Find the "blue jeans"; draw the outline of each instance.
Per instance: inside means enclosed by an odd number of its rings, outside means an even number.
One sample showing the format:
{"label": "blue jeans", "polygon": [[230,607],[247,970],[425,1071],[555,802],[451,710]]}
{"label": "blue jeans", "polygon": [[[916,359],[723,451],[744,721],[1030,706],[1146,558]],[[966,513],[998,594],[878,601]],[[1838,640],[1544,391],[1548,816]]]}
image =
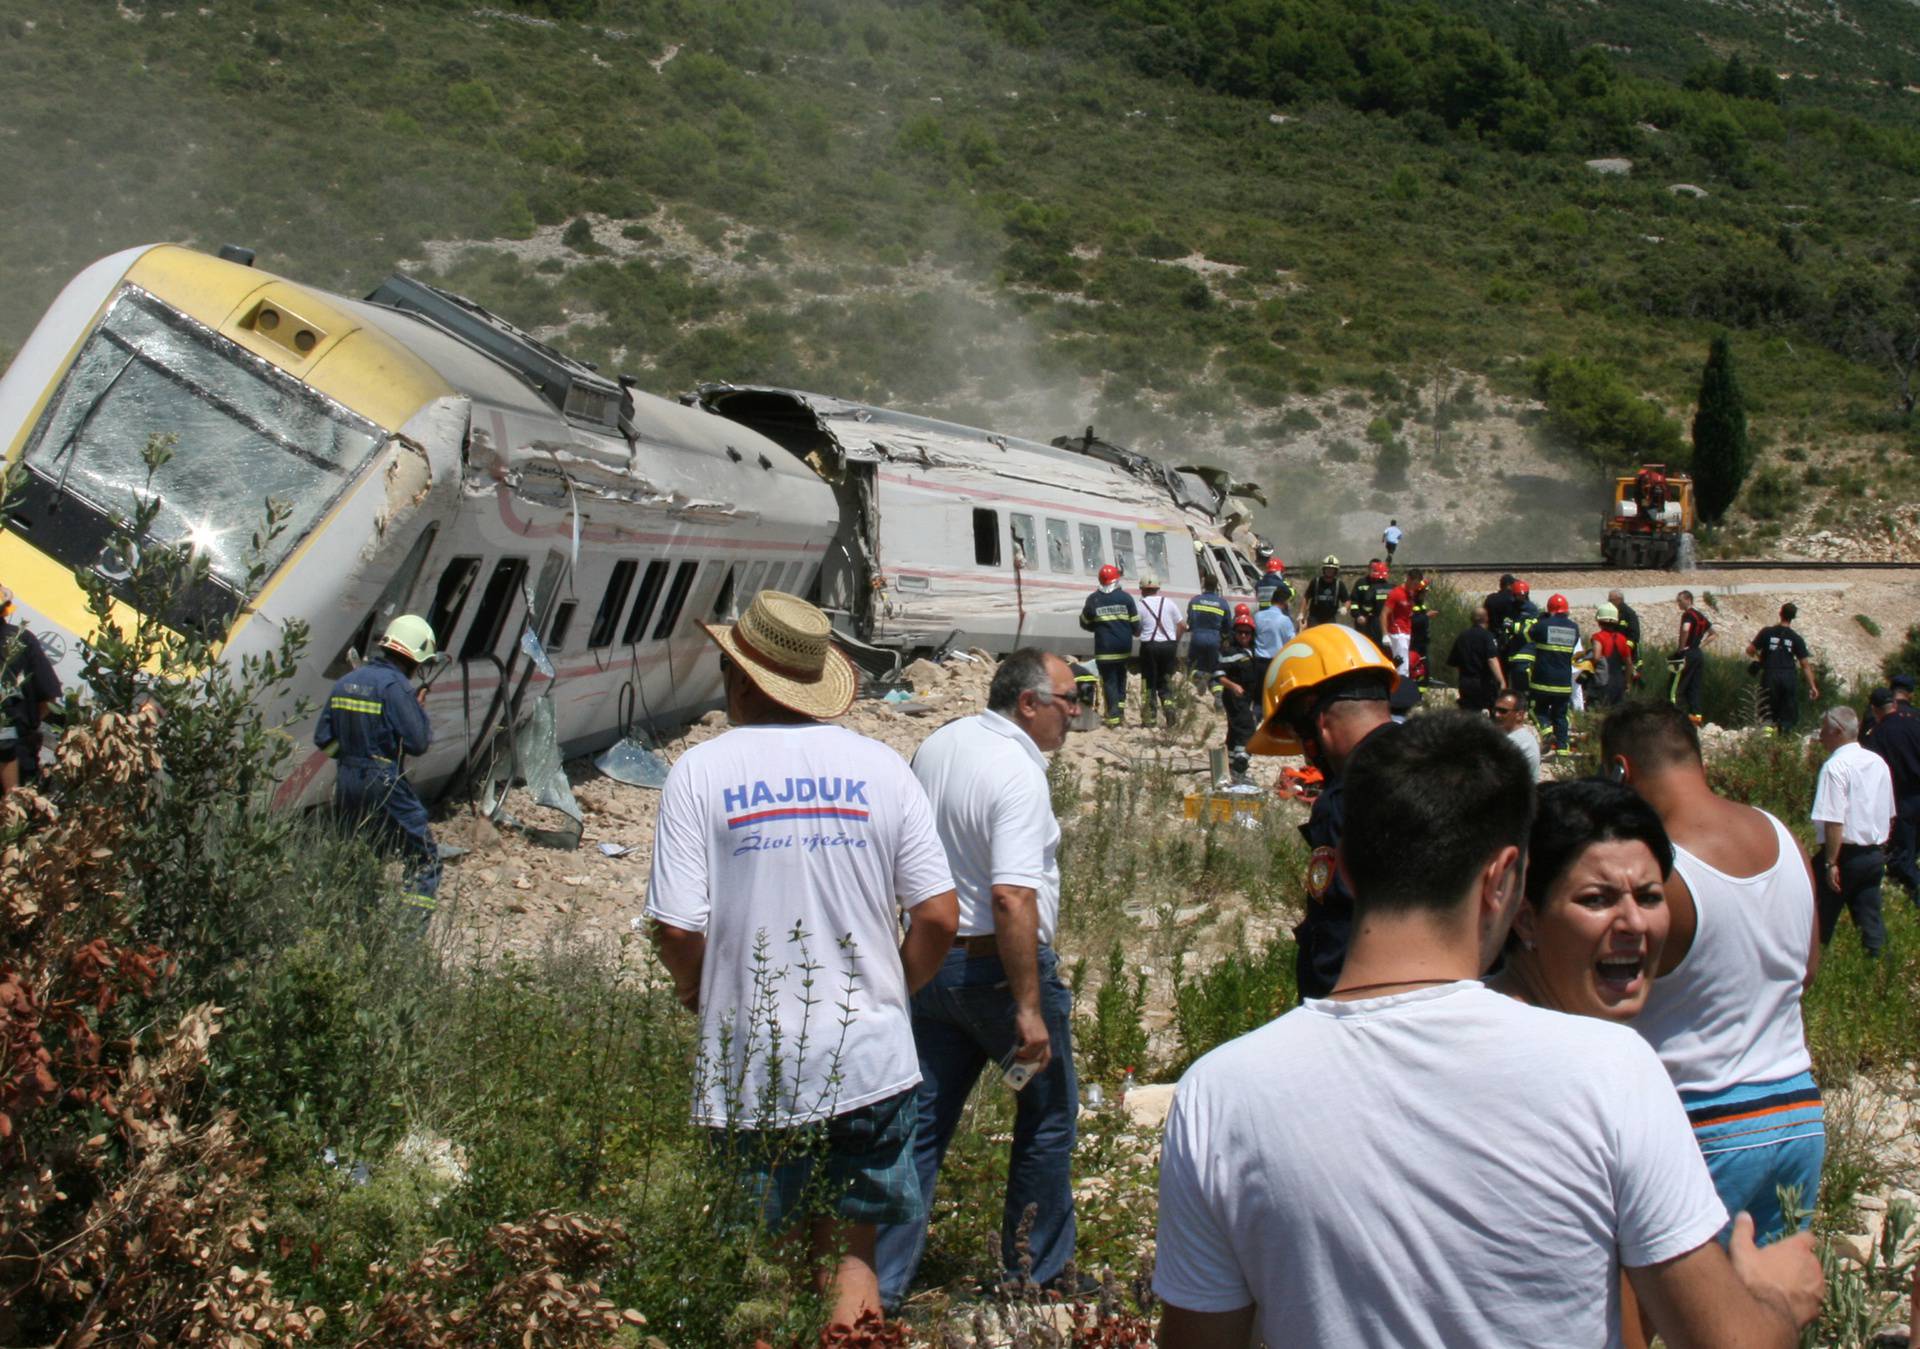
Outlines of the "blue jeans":
{"label": "blue jeans", "polygon": [[[1076,1135],[1078,1085],[1072,1062],[1070,992],[1058,977],[1056,953],[1044,947],[1039,951],[1040,1005],[1051,1038],[1052,1058],[1047,1068],[1019,1091],[1001,1234],[1009,1278],[1021,1276],[1015,1238],[1028,1205],[1037,1210],[1028,1237],[1032,1279],[1043,1284],[1061,1273],[1073,1253],[1076,1233],[1071,1186],[1071,1161]],[[971,1090],[983,1069],[998,1075],[998,1063],[1014,1046],[1014,1006],[999,957],[970,958],[956,947],[933,978],[913,999],[913,1027],[922,1076],[915,1155],[922,1199],[931,1218],[938,1171]],[[904,1300],[926,1248],[927,1221],[886,1225],[880,1229],[876,1261],[883,1305],[894,1309]]]}

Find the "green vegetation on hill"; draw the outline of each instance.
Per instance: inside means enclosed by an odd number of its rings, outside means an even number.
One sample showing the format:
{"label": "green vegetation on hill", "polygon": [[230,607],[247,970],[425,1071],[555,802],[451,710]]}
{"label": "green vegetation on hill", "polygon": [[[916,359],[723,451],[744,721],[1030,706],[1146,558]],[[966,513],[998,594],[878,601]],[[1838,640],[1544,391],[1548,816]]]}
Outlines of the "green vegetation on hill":
{"label": "green vegetation on hill", "polygon": [[[433,240],[525,239],[542,227],[567,227],[537,253],[451,258],[446,278],[507,315],[669,394],[701,379],[782,381],[978,418],[1016,389],[1092,392],[1102,429],[1152,447],[1205,432],[1249,452],[1290,439],[1289,402],[1331,390],[1363,390],[1384,416],[1413,416],[1437,370],[1480,376],[1526,396],[1543,361],[1589,372],[1650,426],[1689,407],[1708,341],[1730,332],[1761,448],[1861,446],[1894,489],[1912,485],[1914,432],[1897,403],[1920,336],[1914,225],[1920,186],[1919,99],[1884,83],[1911,41],[1892,0],[1855,8],[1866,40],[1819,23],[1785,82],[1767,23],[1733,10],[1691,11],[1685,36],[1654,0],[1542,11],[1521,22],[1508,7],[1343,0],[1116,0],[911,7],[879,0],[749,0],[721,6],[617,0],[549,0],[493,10],[430,0],[352,1],[324,9],[277,0],[195,7],[82,0],[0,17],[0,67],[10,90],[0,176],[19,187],[0,201],[0,350],[16,346],[62,280],[94,256],[152,238],[251,243],[271,269],[354,293]],[[1582,440],[1575,412],[1552,402],[1547,439],[1618,463],[1641,449],[1635,436]],[[1796,488],[1850,512],[1862,506],[1810,481]],[[1631,159],[1630,173],[1596,173],[1588,158]]]}

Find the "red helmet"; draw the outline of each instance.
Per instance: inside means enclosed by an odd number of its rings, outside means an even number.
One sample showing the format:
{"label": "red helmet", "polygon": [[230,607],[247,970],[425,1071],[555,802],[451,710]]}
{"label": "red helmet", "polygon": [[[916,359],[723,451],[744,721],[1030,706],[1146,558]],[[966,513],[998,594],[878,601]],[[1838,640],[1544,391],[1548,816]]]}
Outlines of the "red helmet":
{"label": "red helmet", "polygon": [[1546,612],[1551,615],[1560,615],[1569,613],[1569,602],[1566,596],[1556,593],[1549,597],[1546,606]]}
{"label": "red helmet", "polygon": [[1530,594],[1530,584],[1524,580],[1516,580],[1513,585],[1512,592],[1516,597],[1525,598]]}
{"label": "red helmet", "polygon": [[1284,564],[1282,560],[1277,557],[1270,557],[1266,564],[1266,572],[1271,573],[1284,573]]}
{"label": "red helmet", "polygon": [[1233,612],[1233,618],[1236,625],[1243,621],[1249,624],[1254,622],[1251,605],[1245,603],[1237,603]]}
{"label": "red helmet", "polygon": [[1368,571],[1369,579],[1376,580],[1387,580],[1390,574],[1385,561],[1375,560],[1370,562]]}
{"label": "red helmet", "polygon": [[1105,585],[1119,580],[1121,574],[1119,568],[1112,564],[1106,564],[1099,569],[1098,580],[1100,584]]}

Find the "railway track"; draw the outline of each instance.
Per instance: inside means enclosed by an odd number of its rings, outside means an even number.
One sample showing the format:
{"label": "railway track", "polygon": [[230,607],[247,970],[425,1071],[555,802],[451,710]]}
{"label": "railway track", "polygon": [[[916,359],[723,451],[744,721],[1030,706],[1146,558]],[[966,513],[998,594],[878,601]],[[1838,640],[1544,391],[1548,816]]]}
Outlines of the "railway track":
{"label": "railway track", "polygon": [[[1659,576],[1661,569],[1610,568],[1592,559],[1582,561],[1526,562],[1419,563],[1427,573],[1460,573],[1509,572],[1519,575],[1544,573],[1608,571],[1625,579]],[[1717,560],[1696,561],[1694,571],[1920,571],[1920,562],[1792,560]]]}

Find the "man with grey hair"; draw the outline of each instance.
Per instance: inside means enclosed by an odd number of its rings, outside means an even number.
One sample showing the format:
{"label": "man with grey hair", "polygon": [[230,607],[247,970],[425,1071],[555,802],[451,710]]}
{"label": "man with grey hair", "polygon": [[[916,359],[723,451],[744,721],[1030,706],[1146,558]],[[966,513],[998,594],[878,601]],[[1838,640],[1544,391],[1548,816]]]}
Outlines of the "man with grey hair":
{"label": "man with grey hair", "polygon": [[[959,936],[936,976],[912,1000],[912,1023],[921,1073],[915,1158],[921,1194],[930,1214],[939,1166],[980,1072],[991,1069],[1015,1095],[1015,1122],[1003,1215],[1002,1246],[1007,1278],[1047,1283],[1062,1275],[1076,1244],[1070,1170],[1079,1101],[1071,1051],[1071,995],[1059,977],[1052,942],[1059,908],[1058,824],[1053,812],[1045,754],[1060,747],[1077,709],[1076,679],[1064,659],[1035,648],[1023,648],[1005,658],[990,685],[987,711],[943,725],[921,745],[912,769],[927,793],[959,896]],[[885,1227],[877,1249],[882,1305],[897,1309],[913,1280],[928,1238],[925,1220]],[[1034,1213],[1026,1234],[1031,1270],[1022,1270],[1018,1235],[1029,1207]]]}
{"label": "man with grey hair", "polygon": [[1869,958],[1878,958],[1884,945],[1881,885],[1885,867],[1885,847],[1892,828],[1894,805],[1892,776],[1884,758],[1858,745],[1859,721],[1853,708],[1842,706],[1827,710],[1820,724],[1819,741],[1829,756],[1820,771],[1810,818],[1821,828],[1821,856],[1816,868],[1821,945],[1831,942],[1842,908],[1851,914]]}

